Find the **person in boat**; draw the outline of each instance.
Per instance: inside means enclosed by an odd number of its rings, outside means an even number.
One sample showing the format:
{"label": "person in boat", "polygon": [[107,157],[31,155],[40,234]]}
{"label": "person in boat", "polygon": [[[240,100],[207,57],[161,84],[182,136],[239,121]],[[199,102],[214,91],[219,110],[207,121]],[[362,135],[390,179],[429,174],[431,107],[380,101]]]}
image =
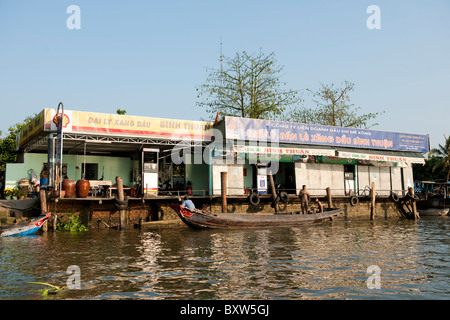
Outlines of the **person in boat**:
{"label": "person in boat", "polygon": [[318,198],[315,198],[315,202],[317,205],[317,207],[315,209],[315,213],[323,213],[324,211],[323,205],[319,200]]}
{"label": "person in boat", "polygon": [[300,201],[301,199],[301,204],[302,214],[307,214],[308,212],[308,199],[309,193],[306,189],[306,185],[304,185],[303,184],[302,189],[299,193]]}
{"label": "person in boat", "polygon": [[182,206],[192,211],[195,211],[196,209],[194,203],[193,204],[192,199],[191,201],[187,195],[185,197],[184,195]]}

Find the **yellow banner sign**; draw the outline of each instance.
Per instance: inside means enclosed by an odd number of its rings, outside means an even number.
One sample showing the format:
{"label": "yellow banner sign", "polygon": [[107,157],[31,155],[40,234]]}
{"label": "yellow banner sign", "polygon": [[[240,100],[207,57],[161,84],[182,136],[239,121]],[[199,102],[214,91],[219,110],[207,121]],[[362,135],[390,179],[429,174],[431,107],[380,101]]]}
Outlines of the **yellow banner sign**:
{"label": "yellow banner sign", "polygon": [[212,134],[212,127],[213,123],[208,122],[181,120],[155,118],[121,115],[72,111],[72,125],[71,129],[73,132],[96,133],[105,133],[132,136],[144,136],[179,139],[200,140],[210,139]]}
{"label": "yellow banner sign", "polygon": [[[72,132],[103,135],[117,135],[133,137],[145,137],[176,140],[201,141],[206,140],[210,140],[212,136],[212,122],[182,120],[123,115],[88,112],[65,110],[63,122],[63,132]],[[55,109],[46,108],[42,111],[27,125],[22,129],[17,139],[17,147],[19,148],[32,139],[38,133],[43,130],[48,131],[56,131],[57,119]]]}
{"label": "yellow banner sign", "polygon": [[45,109],[38,114],[38,115],[22,128],[16,138],[16,149],[18,149],[22,146],[29,141],[39,133],[44,130],[45,114]]}

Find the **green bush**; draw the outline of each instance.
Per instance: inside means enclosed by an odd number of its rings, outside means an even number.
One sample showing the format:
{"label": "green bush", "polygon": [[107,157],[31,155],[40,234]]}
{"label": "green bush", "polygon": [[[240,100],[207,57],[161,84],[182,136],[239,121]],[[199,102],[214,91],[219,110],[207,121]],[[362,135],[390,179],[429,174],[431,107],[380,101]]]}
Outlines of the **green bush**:
{"label": "green bush", "polygon": [[86,231],[89,229],[84,225],[82,224],[78,216],[73,213],[67,213],[66,219],[63,219],[66,221],[61,221],[57,223],[57,230],[64,231]]}

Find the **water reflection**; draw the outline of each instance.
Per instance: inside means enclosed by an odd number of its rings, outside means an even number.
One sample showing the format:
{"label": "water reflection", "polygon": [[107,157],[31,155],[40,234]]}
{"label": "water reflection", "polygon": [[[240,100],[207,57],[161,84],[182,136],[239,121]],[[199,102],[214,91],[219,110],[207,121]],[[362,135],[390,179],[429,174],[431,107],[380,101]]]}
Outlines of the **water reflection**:
{"label": "water reflection", "polygon": [[[81,290],[68,290],[49,299],[267,299],[337,299],[405,298],[418,297],[449,299],[449,261],[448,219],[422,220],[418,224],[410,221],[338,222],[310,227],[239,230],[207,230],[197,231],[184,227],[156,230],[93,230],[86,233],[50,233],[29,238],[5,238],[0,240],[0,298],[29,299],[40,299],[28,282],[38,281],[64,285],[67,278],[66,270],[69,265],[78,265],[81,270]],[[381,290],[371,290],[367,288],[367,267],[377,265],[381,270]]]}

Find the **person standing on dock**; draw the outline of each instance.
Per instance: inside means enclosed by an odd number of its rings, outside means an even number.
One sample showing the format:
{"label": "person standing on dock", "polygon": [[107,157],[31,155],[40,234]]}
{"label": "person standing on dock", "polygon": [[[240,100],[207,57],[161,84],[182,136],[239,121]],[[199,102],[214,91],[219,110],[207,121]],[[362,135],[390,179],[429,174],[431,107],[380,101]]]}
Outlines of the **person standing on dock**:
{"label": "person standing on dock", "polygon": [[308,210],[308,201],[309,193],[306,189],[306,185],[304,185],[303,184],[302,189],[299,193],[299,195],[301,202],[302,214],[307,214]]}

